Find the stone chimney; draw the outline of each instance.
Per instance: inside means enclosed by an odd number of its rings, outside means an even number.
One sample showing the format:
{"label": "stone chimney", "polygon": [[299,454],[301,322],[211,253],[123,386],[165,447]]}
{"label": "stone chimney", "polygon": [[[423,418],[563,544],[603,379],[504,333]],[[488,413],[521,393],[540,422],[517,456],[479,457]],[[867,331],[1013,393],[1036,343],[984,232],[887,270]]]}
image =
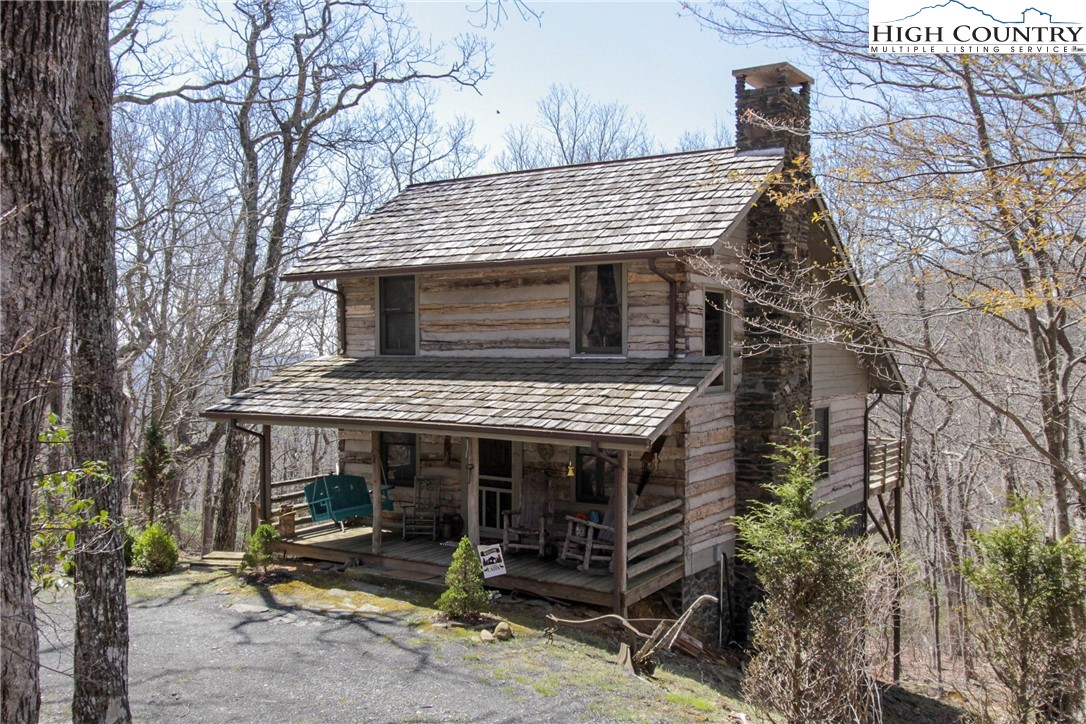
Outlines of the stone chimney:
{"label": "stone chimney", "polygon": [[736,79],[736,146],[739,153],[777,148],[784,148],[789,158],[799,154],[810,155],[810,85],[814,79],[788,63],[782,62],[773,64],[734,70],[733,75]]}
{"label": "stone chimney", "polygon": [[[804,325],[802,320],[792,318],[773,303],[775,299],[787,299],[796,273],[807,262],[810,215],[807,202],[779,205],[769,193],[763,194],[748,214],[746,264],[760,269],[756,276],[780,282],[762,282],[757,292],[743,300],[744,333],[740,383],[736,391],[735,423],[737,512],[746,514],[752,502],[771,498],[764,486],[782,474],[766,456],[774,451],[773,444],[789,442],[784,427],[793,427],[797,410],[810,420],[811,404],[810,346],[782,331],[790,325]],[[812,178],[806,160],[810,152],[809,76],[785,62],[735,71],[737,122],[736,146],[739,153],[784,152],[781,178],[770,181],[794,191],[796,183],[808,189]],[[749,626],[749,607],[758,594],[751,569],[737,561],[735,591],[739,605],[732,632],[743,641]]]}

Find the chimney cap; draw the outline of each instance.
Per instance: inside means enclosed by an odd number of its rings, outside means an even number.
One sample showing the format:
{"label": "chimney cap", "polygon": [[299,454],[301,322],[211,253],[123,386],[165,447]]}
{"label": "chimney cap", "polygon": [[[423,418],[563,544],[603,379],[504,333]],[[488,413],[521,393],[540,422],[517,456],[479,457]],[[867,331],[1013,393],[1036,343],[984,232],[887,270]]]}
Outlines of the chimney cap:
{"label": "chimney cap", "polygon": [[790,87],[813,83],[813,78],[786,61],[734,70],[731,74],[736,77],[744,77],[747,84],[756,89],[779,84],[782,75],[784,76],[785,84]]}

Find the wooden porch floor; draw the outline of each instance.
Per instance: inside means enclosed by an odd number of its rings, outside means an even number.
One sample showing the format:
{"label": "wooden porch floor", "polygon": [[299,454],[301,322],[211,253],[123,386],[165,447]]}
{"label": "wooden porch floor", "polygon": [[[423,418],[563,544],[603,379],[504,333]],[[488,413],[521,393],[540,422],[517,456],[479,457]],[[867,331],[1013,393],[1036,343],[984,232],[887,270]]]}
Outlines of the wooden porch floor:
{"label": "wooden porch floor", "polygon": [[[442,584],[456,546],[444,546],[427,538],[401,539],[399,531],[383,531],[381,555],[372,554],[372,532],[369,527],[351,528],[341,532],[338,527],[322,526],[301,531],[279,543],[279,549],[290,556],[342,563],[358,561],[377,570],[400,570],[419,575],[421,580],[431,579]],[[517,555],[506,554],[507,574],[487,579],[486,586],[611,608],[614,580],[611,574],[596,575],[580,571],[553,560],[541,560],[528,552]],[[628,606],[682,578],[683,567],[681,562],[662,571],[657,571],[631,579],[628,583],[625,601]]]}

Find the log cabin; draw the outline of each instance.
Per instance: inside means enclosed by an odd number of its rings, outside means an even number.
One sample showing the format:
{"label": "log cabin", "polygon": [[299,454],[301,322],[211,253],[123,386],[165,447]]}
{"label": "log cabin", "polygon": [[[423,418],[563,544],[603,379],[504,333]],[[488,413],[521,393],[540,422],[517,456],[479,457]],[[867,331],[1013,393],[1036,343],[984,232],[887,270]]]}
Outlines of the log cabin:
{"label": "log cabin", "polygon": [[[207,409],[206,417],[261,427],[264,456],[257,514],[273,520],[281,502],[299,503],[302,481],[271,482],[266,458],[275,425],[321,426],[338,430],[340,474],[361,476],[388,489],[393,510],[374,505],[372,525],[353,528],[302,525],[281,544],[288,554],[444,575],[453,549],[432,540],[400,537],[403,513],[416,503],[421,483],[434,487],[447,534],[459,520],[473,542],[503,541],[503,512],[525,510],[530,496],[544,528],[542,557],[531,553],[508,557],[506,574],[487,580],[493,586],[610,607],[618,611],[665,588],[688,601],[721,590],[724,565],[736,547],[732,518],[752,500],[762,499],[774,471],[765,457],[799,409],[814,423],[820,452],[830,459],[817,494],[832,509],[867,514],[871,491],[888,492],[899,482],[893,449],[867,439],[870,396],[902,393],[903,382],[890,355],[861,355],[837,344],[773,340],[748,321],[767,312],[685,261],[692,255],[717,261],[723,274],[740,274],[753,249],[791,266],[844,253],[820,200],[783,207],[766,199],[767,180],[809,151],[809,76],[786,63],[736,70],[738,136],[735,147],[495,174],[415,185],[298,261],[284,279],[311,282],[337,294],[341,353],[292,365]],[[610,528],[603,565],[574,567],[554,558],[583,519]]]}

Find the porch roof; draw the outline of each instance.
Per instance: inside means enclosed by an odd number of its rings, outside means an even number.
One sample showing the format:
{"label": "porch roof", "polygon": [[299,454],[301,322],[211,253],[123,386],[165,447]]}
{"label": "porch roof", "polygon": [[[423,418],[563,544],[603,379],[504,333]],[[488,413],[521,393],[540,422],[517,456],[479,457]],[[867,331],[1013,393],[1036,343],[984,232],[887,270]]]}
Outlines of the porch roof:
{"label": "porch roof", "polygon": [[525,439],[584,440],[637,449],[652,443],[681,413],[689,402],[723,371],[723,358],[621,360],[550,358],[519,359],[501,358],[380,357],[358,359],[333,356],[313,359],[284,368],[263,381],[206,409],[205,417],[263,423],[421,431]]}

